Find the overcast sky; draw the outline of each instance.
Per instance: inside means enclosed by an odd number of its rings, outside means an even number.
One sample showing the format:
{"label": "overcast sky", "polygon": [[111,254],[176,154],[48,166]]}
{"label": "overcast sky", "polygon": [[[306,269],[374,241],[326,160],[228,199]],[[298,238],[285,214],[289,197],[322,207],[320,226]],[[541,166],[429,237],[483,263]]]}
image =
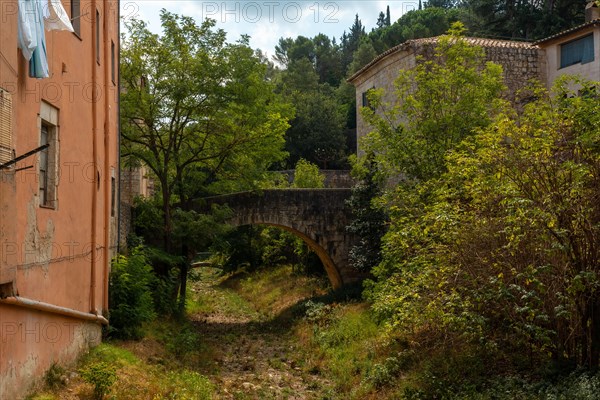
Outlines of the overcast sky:
{"label": "overcast sky", "polygon": [[145,0],[121,0],[121,14],[124,19],[135,17],[149,23],[149,28],[156,33],[160,33],[160,23],[159,14],[162,7],[174,13],[193,17],[199,22],[207,18],[216,19],[218,27],[224,29],[228,34],[228,39],[233,42],[243,34],[251,35],[251,46],[263,50],[270,55],[274,55],[274,48],[280,37],[296,37],[300,35],[312,37],[319,33],[323,33],[330,37],[335,37],[338,41],[344,30],[348,31],[357,12],[368,33],[375,26],[379,13],[389,5],[392,23],[407,11],[418,8],[418,0],[392,1],[274,1],[267,0],[245,1]]}

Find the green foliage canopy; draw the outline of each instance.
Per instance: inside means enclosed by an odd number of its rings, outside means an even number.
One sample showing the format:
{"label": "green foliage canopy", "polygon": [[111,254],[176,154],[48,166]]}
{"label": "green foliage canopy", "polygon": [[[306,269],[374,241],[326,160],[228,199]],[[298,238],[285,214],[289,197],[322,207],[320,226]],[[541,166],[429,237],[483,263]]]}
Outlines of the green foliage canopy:
{"label": "green foliage canopy", "polygon": [[[385,198],[392,224],[383,241],[383,261],[373,270],[376,280],[370,283],[367,292],[375,310],[391,329],[416,338],[432,334],[445,341],[468,341],[489,350],[528,354],[530,361],[565,358],[587,367],[597,367],[600,359],[600,285],[598,265],[600,232],[600,211],[597,200],[600,183],[600,110],[596,92],[597,84],[569,78],[559,79],[552,95],[535,86],[522,94],[534,101],[516,109],[496,99],[502,88],[499,70],[489,63],[480,69],[468,62],[478,52],[450,36],[451,41],[441,40],[436,53],[438,66],[429,63],[427,69],[417,66],[413,74],[417,86],[409,85],[404,72],[398,80],[400,106],[387,119],[369,109],[364,112],[376,127],[367,144],[378,150],[378,161],[392,171],[404,172],[404,177]],[[458,82],[470,89],[462,94]],[[442,70],[444,79],[436,79]]]}
{"label": "green foliage canopy", "polygon": [[123,37],[121,74],[123,85],[121,123],[123,139],[122,155],[140,160],[151,169],[155,176],[160,190],[165,247],[169,249],[172,238],[173,209],[176,204],[186,212],[191,201],[207,194],[251,187],[259,181],[263,172],[273,163],[283,159],[284,134],[292,110],[276,98],[269,82],[265,79],[266,67],[249,47],[245,37],[235,44],[226,44],[224,31],[214,29],[215,21],[207,20],[198,26],[191,17],[179,16],[162,10],[163,35],[152,34],[143,22],[135,20],[126,23],[129,33]]}
{"label": "green foliage canopy", "polygon": [[416,68],[401,71],[395,83],[397,100],[394,104],[383,104],[382,99],[382,89],[371,90],[368,95],[370,106],[361,109],[364,119],[375,128],[363,144],[368,151],[375,154],[381,166],[390,173],[403,174],[409,179],[425,181],[445,172],[445,155],[478,127],[486,126],[490,121],[494,112],[500,107],[500,96],[504,87],[502,79],[502,68],[497,64],[485,62],[483,49],[470,44],[460,37],[464,31],[461,23],[455,23],[449,34],[439,38],[432,60],[419,59]]}
{"label": "green foliage canopy", "polygon": [[303,159],[300,159],[296,164],[294,176],[293,187],[300,188],[324,188],[324,183],[325,177],[319,170],[318,166]]}

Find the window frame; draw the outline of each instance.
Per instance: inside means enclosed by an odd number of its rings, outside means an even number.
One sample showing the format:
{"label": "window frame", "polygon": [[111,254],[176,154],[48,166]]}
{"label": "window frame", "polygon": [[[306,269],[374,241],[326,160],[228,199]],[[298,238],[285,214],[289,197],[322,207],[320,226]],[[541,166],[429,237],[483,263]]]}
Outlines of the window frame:
{"label": "window frame", "polygon": [[95,14],[95,18],[96,24],[95,30],[96,34],[96,60],[98,64],[99,66],[101,62],[101,40],[100,36],[101,34],[100,23],[101,21],[100,12],[97,8]]}
{"label": "window frame", "polygon": [[37,170],[38,174],[38,187],[39,207],[49,209],[57,209],[58,199],[58,133],[59,129],[58,122],[58,109],[42,101],[39,119],[39,141],[40,145],[49,144],[49,147],[39,152],[38,157],[38,166]]}
{"label": "window frame", "polygon": [[70,8],[71,16],[70,20],[74,30],[73,34],[74,34],[79,38],[81,38],[81,0],[71,0]]}
{"label": "window frame", "polygon": [[370,109],[374,111],[375,109],[370,103],[370,102],[368,99],[368,95],[371,91],[375,90],[375,87],[373,86],[362,93],[362,107],[365,107]]}
{"label": "window frame", "polygon": [[[574,39],[564,43],[559,44],[559,69],[563,69],[575,65],[579,64],[583,65],[595,61],[596,56],[594,34],[593,32]],[[578,61],[567,63],[565,61],[567,51],[574,51],[568,49],[568,46],[574,46],[578,43],[581,43],[581,48]],[[592,55],[591,59],[585,58],[585,54],[584,49],[586,40],[591,40],[591,47]]]}
{"label": "window frame", "polygon": [[111,40],[111,78],[113,85],[116,85],[116,46],[113,40]]}
{"label": "window frame", "polygon": [[0,164],[2,164],[10,161],[14,158],[13,143],[13,103],[12,96],[10,92],[0,87]]}

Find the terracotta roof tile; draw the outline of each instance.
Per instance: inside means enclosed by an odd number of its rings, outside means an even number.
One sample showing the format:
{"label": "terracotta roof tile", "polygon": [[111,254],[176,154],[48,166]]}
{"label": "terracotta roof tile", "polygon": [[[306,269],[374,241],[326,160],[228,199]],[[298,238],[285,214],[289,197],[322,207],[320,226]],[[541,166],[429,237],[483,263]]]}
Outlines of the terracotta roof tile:
{"label": "terracotta roof tile", "polygon": [[[401,51],[411,47],[428,44],[435,44],[441,36],[434,37],[409,40],[387,50],[379,55],[354,74],[347,81],[351,82],[364,72],[384,58],[399,51]],[[470,37],[465,37],[465,39],[468,43],[486,48],[521,48],[526,49],[533,48],[537,48],[537,46],[530,42],[504,40]]]}
{"label": "terracotta roof tile", "polygon": [[560,32],[556,34],[540,40],[539,40],[533,43],[536,45],[546,42],[577,31],[588,27],[596,25],[600,25],[600,19],[597,19],[590,21],[567,30]]}

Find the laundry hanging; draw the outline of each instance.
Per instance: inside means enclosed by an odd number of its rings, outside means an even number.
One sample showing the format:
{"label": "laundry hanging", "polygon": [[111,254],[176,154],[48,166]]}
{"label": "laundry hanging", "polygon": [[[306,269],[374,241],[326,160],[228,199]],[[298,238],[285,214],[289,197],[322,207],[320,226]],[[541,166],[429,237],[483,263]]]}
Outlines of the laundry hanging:
{"label": "laundry hanging", "polygon": [[49,17],[45,19],[45,29],[50,31],[53,30],[66,30],[71,32],[75,32],[74,31],[72,24],[67,13],[62,4],[60,0],[49,0]]}
{"label": "laundry hanging", "polygon": [[45,30],[65,30],[73,32],[73,28],[67,13],[59,0],[18,0],[18,47],[21,48],[23,55],[29,62],[29,76],[35,78],[45,78],[49,77],[49,70],[46,45]]}
{"label": "laundry hanging", "polygon": [[48,0],[18,0],[18,11],[19,15],[18,22],[18,45],[21,49],[25,58],[29,61],[29,76],[36,78],[45,78],[49,77],[49,71],[47,57],[46,42],[44,28],[44,18],[49,16]]}
{"label": "laundry hanging", "polygon": [[37,46],[36,32],[34,26],[35,21],[34,12],[34,7],[35,5],[33,0],[18,0],[18,46],[22,51],[24,58],[28,61],[30,60],[33,52]]}

